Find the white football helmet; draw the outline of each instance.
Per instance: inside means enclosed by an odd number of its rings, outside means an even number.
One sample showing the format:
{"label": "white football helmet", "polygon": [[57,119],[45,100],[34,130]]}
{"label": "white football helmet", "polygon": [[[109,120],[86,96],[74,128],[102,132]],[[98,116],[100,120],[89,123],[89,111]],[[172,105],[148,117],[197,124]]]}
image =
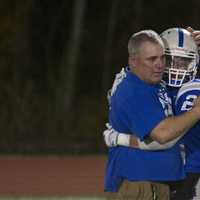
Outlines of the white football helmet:
{"label": "white football helmet", "polygon": [[199,60],[198,50],[197,46],[190,33],[186,29],[180,28],[171,28],[164,31],[161,35],[165,46],[166,64],[166,69],[164,73],[163,79],[166,83],[168,85],[174,87],[179,87],[183,85],[185,83],[190,81],[194,79],[197,71],[197,68]]}

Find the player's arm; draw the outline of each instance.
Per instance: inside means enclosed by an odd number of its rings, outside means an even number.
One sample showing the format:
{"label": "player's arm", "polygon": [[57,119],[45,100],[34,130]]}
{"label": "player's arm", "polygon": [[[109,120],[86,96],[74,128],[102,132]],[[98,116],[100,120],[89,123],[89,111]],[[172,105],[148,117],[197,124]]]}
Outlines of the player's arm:
{"label": "player's arm", "polygon": [[170,148],[180,139],[179,137],[171,141],[164,144],[159,144],[159,143],[148,138],[143,141],[142,142],[139,138],[132,134],[120,133],[115,130],[108,124],[106,124],[107,128],[103,133],[105,143],[108,147],[123,146],[137,148],[145,150],[149,150],[152,151],[165,149]]}

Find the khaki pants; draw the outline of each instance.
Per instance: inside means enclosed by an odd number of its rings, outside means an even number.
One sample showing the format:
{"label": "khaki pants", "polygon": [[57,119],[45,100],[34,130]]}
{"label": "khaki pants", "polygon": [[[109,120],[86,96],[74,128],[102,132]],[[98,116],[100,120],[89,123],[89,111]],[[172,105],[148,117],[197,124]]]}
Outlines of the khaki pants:
{"label": "khaki pants", "polygon": [[152,182],[146,182],[142,181],[136,182],[132,182],[125,180],[124,180],[118,192],[117,193],[113,192],[108,192],[106,195],[106,199],[111,200],[168,200],[170,199],[169,195],[170,193],[168,185],[160,183]]}

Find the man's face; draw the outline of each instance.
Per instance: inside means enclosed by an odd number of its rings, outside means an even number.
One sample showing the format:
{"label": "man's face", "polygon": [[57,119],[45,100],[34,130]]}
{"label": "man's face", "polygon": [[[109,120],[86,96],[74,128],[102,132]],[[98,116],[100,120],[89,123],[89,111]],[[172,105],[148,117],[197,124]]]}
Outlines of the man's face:
{"label": "man's face", "polygon": [[162,46],[148,41],[145,41],[141,46],[138,53],[134,56],[130,56],[129,59],[129,64],[132,71],[141,79],[148,83],[152,84],[156,84],[160,82],[162,78],[165,67],[165,59],[164,50]]}

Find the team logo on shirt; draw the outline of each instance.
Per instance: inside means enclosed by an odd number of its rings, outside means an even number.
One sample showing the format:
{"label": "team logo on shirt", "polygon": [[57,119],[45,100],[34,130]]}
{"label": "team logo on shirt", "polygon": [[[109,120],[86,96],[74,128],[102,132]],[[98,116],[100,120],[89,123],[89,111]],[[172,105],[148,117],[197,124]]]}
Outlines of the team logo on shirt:
{"label": "team logo on shirt", "polygon": [[161,87],[158,92],[158,94],[159,100],[164,110],[164,112],[167,117],[173,115],[172,106],[172,101],[170,97],[168,95],[166,91],[166,88],[161,85]]}

